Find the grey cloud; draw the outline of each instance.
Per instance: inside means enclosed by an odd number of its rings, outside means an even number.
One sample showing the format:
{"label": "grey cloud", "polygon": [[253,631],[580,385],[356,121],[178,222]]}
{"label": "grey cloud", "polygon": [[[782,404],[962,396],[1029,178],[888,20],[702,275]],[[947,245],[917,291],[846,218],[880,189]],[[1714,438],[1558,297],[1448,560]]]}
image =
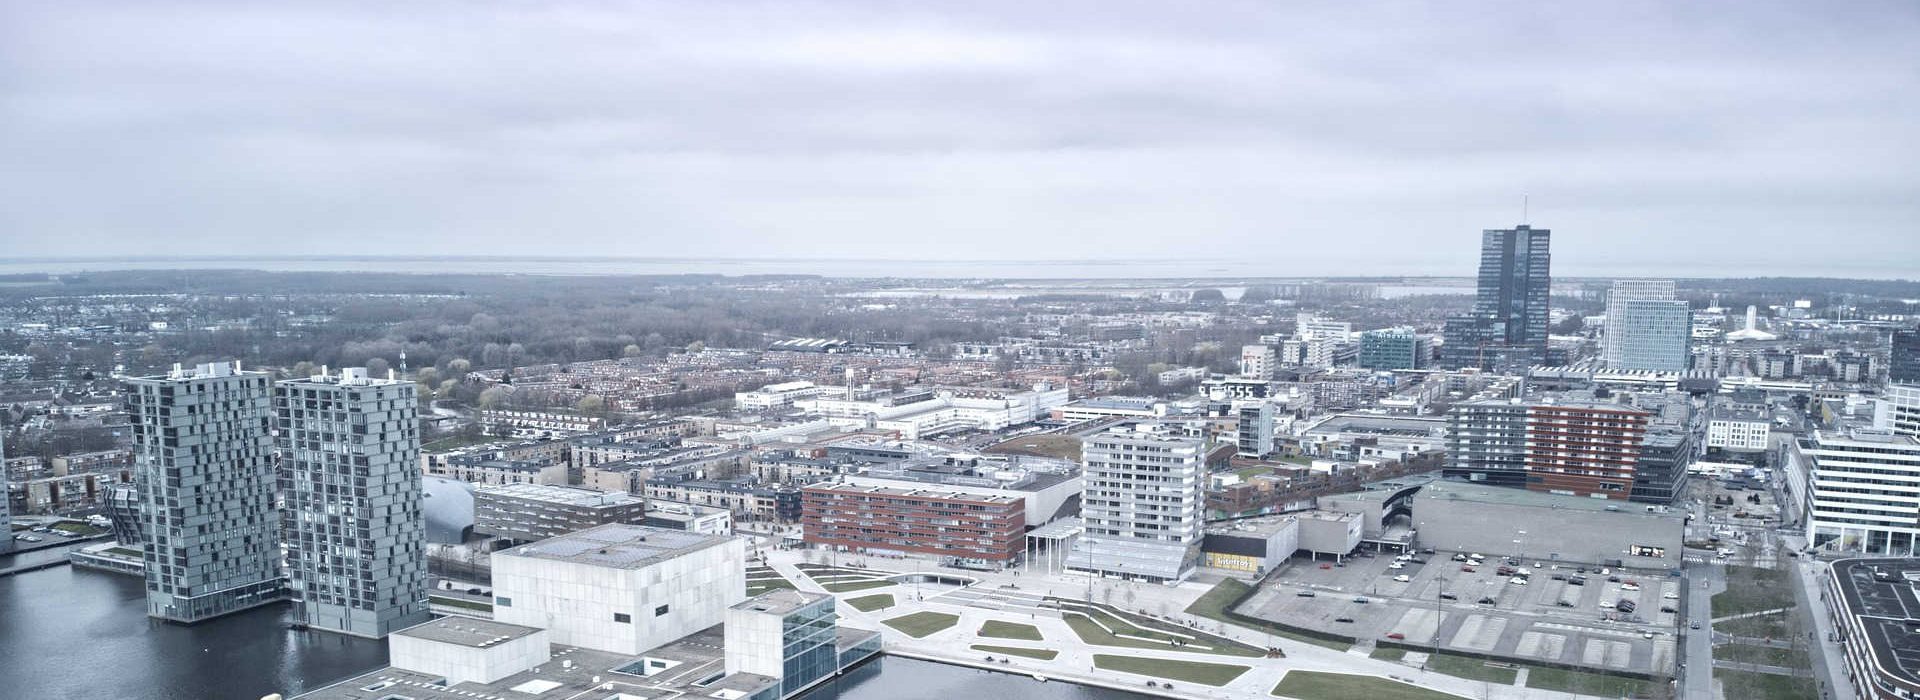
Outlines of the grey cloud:
{"label": "grey cloud", "polygon": [[1679,272],[1689,257],[1785,274],[1807,269],[1781,248],[1818,235],[1837,269],[1920,259],[1920,119],[1920,6],[1894,1],[1822,5],[1766,0],[1735,3],[1011,3],[11,3],[0,5],[0,165],[0,256],[217,253],[447,252],[725,256],[1050,258],[1107,256],[1272,257],[1276,276],[1339,265],[1341,272],[1469,272],[1476,229],[1512,223],[1520,194],[1534,195],[1537,223],[1557,229],[1556,268],[1566,273]]}

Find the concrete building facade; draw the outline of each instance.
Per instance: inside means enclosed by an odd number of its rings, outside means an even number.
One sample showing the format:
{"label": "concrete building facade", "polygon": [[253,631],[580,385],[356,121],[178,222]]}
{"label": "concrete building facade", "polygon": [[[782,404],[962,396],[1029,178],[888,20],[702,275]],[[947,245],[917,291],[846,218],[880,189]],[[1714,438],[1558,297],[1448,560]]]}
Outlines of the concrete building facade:
{"label": "concrete building facade", "polygon": [[279,552],[280,518],[274,507],[273,400],[268,373],[241,371],[236,364],[212,363],[186,369],[177,366],[170,374],[126,380],[126,405],[131,423],[146,542],[143,551],[149,617],[191,624],[281,600],[285,597]]}
{"label": "concrete building facade", "polygon": [[1845,427],[1832,431],[1816,431],[1801,452],[1811,461],[1806,501],[1807,538],[1812,547],[1828,551],[1911,557],[1920,552],[1920,439],[1884,430]]}
{"label": "concrete building facade", "polygon": [[1608,368],[1615,370],[1682,372],[1688,368],[1692,333],[1691,311],[1686,301],[1675,300],[1675,286],[1672,280],[1615,280],[1608,295],[1603,358]]}
{"label": "concrete building facade", "polygon": [[745,544],[737,539],[625,524],[610,524],[493,554],[494,621],[549,630],[552,643],[623,654],[639,654],[724,622],[729,607],[745,600]]}
{"label": "concrete building facade", "polygon": [[297,621],[314,628],[376,639],[427,620],[426,540],[419,455],[416,384],[408,380],[370,378],[364,368],[346,368],[339,373],[279,382],[274,390],[278,427],[276,442],[282,463],[279,474],[287,579]]}

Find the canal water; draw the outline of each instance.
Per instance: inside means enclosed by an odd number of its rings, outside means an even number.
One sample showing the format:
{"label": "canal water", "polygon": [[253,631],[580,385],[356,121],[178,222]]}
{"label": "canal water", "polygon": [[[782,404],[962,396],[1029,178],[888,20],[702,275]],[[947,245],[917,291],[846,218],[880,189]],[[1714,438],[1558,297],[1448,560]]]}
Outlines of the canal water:
{"label": "canal water", "polygon": [[[144,614],[142,583],[137,579],[65,566],[0,578],[0,699],[65,700],[253,700],[274,692],[292,695],[385,666],[385,643],[318,632],[295,631],[286,627],[285,606],[266,607],[189,627],[150,621]],[[1145,696],[899,658],[881,658],[803,696],[801,700],[897,700],[917,698],[1015,698],[1039,700],[1134,700]]]}

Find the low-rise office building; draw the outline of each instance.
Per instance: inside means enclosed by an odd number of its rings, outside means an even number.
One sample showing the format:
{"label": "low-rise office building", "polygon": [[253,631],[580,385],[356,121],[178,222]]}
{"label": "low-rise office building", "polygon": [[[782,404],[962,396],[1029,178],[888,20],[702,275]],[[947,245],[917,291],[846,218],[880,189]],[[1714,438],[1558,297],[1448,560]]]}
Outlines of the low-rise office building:
{"label": "low-rise office building", "polygon": [[1706,448],[1738,452],[1762,452],[1769,449],[1771,424],[1768,412],[1763,406],[1754,406],[1723,404],[1710,409],[1708,417]]}
{"label": "low-rise office building", "polygon": [[1299,548],[1300,520],[1293,516],[1271,516],[1216,524],[1207,529],[1202,546],[1204,565],[1208,567],[1258,575],[1274,570],[1284,564]]}
{"label": "low-rise office building", "polygon": [[681,502],[654,499],[647,502],[644,524],[648,526],[718,536],[730,536],[732,532],[732,514],[728,509]]}
{"label": "low-rise office building", "polygon": [[752,674],[779,679],[779,698],[792,697],[838,674],[841,670],[879,652],[880,638],[877,632],[839,627],[834,596],[784,589],[768,592],[728,608],[725,626],[725,671],[730,674]]}
{"label": "low-rise office building", "polygon": [[505,538],[518,542],[538,541],[611,523],[641,523],[644,519],[646,504],[644,500],[623,492],[614,493],[572,487],[534,484],[512,484],[480,487],[474,490],[475,523],[474,531],[479,534]]}

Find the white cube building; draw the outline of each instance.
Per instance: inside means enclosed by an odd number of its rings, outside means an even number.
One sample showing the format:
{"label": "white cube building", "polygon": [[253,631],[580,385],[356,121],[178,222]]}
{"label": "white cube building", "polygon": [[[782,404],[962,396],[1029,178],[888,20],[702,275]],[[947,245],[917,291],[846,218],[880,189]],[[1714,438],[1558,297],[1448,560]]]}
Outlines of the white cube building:
{"label": "white cube building", "polygon": [[728,607],[745,600],[745,544],[737,539],[628,524],[610,524],[499,552],[493,556],[494,616],[495,621],[547,629],[553,643],[623,654],[639,654],[724,622]]}
{"label": "white cube building", "polygon": [[444,676],[450,686],[465,683],[487,684],[551,661],[551,648],[546,630],[464,617],[446,617],[392,633],[389,637],[389,651],[392,668]]}

